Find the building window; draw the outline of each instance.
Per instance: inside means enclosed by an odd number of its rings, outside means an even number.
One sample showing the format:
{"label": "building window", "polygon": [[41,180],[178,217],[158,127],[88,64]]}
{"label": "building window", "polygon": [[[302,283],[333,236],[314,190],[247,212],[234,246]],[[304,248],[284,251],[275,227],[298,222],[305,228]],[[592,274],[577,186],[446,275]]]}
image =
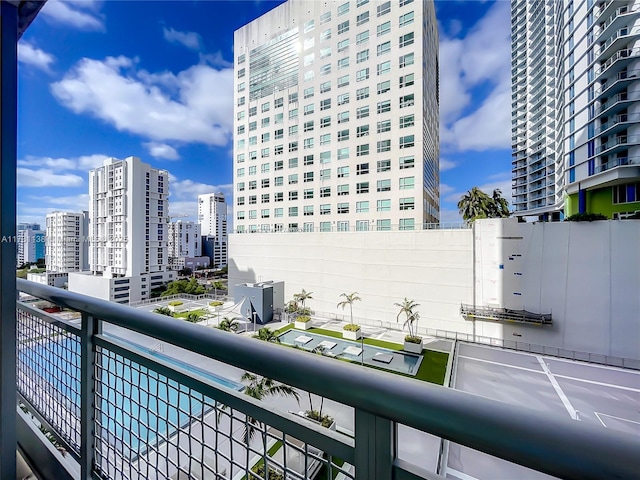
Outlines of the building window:
{"label": "building window", "polygon": [[331,82],[329,81],[327,82],[321,83],[320,88],[320,93],[325,93],[331,90]]}
{"label": "building window", "polygon": [[358,26],[366,23],[369,21],[369,12],[367,11],[357,16],[357,24]]}
{"label": "building window", "polygon": [[304,149],[310,149],[314,147],[314,139],[312,138],[306,138],[308,139],[304,139]]}
{"label": "building window", "polygon": [[314,20],[310,20],[304,23],[304,33],[307,33],[313,30],[315,25],[314,24]]}
{"label": "building window", "polygon": [[414,64],[414,57],[415,59],[414,53],[408,53],[410,54],[403,55],[399,57],[399,67],[402,68]]}
{"label": "building window", "polygon": [[378,25],[377,30],[377,36],[379,37],[384,35],[390,32],[391,26],[390,20],[380,25]]}
{"label": "building window", "polygon": [[331,20],[331,13],[330,11],[321,15],[319,20],[321,25],[327,23]]}
{"label": "building window", "polygon": [[284,192],[276,192],[274,195],[274,201],[277,202],[281,202],[284,200],[283,193]]}
{"label": "building window", "polygon": [[338,185],[337,190],[337,194],[338,196],[349,195],[349,186],[348,184],[344,184],[342,185]]}
{"label": "building window", "polygon": [[340,214],[345,214],[349,213],[349,203],[338,203],[337,206],[337,213]]}
{"label": "building window", "polygon": [[348,32],[349,30],[349,22],[348,20],[344,22],[343,22],[338,25],[338,34],[342,34]]}
{"label": "building window", "polygon": [[338,80],[338,88],[340,88],[349,85],[349,75],[344,75],[346,76],[339,77]]}
{"label": "building window", "polygon": [[382,75],[390,72],[391,67],[391,63],[390,61],[386,61],[377,65],[377,73],[378,75]]}
{"label": "building window", "polygon": [[361,63],[367,61],[369,58],[369,50],[367,49],[362,51],[361,51],[356,54],[356,61],[357,63]]}
{"label": "building window", "polygon": [[377,153],[379,153],[386,152],[391,150],[391,140],[379,140],[381,141],[377,141]]}
{"label": "building window", "polygon": [[257,204],[257,195],[250,195],[248,200],[248,204]]}
{"label": "building window", "polygon": [[339,70],[350,67],[349,66],[349,57],[346,57],[337,61],[338,70]]}
{"label": "building window", "polygon": [[411,32],[406,34],[399,37],[399,47],[401,48],[407,46],[408,46],[414,43],[414,32]]}
{"label": "building window", "polygon": [[305,199],[313,199],[314,197],[314,190],[312,189],[305,189],[303,193],[304,200]]}
{"label": "building window", "polygon": [[365,68],[356,72],[356,81],[358,82],[366,80],[369,78],[369,68]]}
{"label": "building window", "polygon": [[305,216],[310,216],[314,214],[314,206],[312,205],[306,205],[305,207],[304,205],[303,214]]}
{"label": "building window", "polygon": [[369,153],[369,144],[365,144],[357,146],[357,156],[361,156],[368,155]]}
{"label": "building window", "polygon": [[330,232],[331,230],[331,222],[320,222],[320,232]]}
{"label": "building window", "polygon": [[400,149],[413,147],[414,145],[414,135],[407,135],[409,136],[400,137],[399,146]]}
{"label": "building window", "polygon": [[289,104],[298,102],[298,94],[297,92],[295,93],[290,93],[288,97]]}
{"label": "building window", "polygon": [[414,85],[414,73],[402,76],[401,76],[399,80],[399,84],[400,88],[406,87],[409,86]]}
{"label": "building window", "polygon": [[298,192],[296,191],[290,191],[288,197],[289,197],[289,201],[293,201],[298,200]]}
{"label": "building window", "polygon": [[288,177],[288,182],[290,185],[293,184],[297,184],[298,182],[298,174],[290,174]]}
{"label": "building window", "polygon": [[369,182],[361,182],[356,184],[357,188],[356,191],[357,194],[368,193],[369,193]]}
{"label": "building window", "polygon": [[338,95],[338,103],[339,107],[341,105],[348,104],[349,102],[349,97],[350,99],[349,93],[343,93],[345,94]]}
{"label": "building window", "polygon": [[338,167],[337,171],[338,177],[339,178],[344,178],[349,176],[349,166],[345,166],[341,167]]}
{"label": "building window", "polygon": [[359,201],[361,202],[356,202],[356,213],[368,213],[369,211],[369,201]]}
{"label": "building window", "polygon": [[391,103],[390,99],[385,101],[379,102],[377,105],[377,112],[378,114],[388,112],[391,110]]}
{"label": "building window", "polygon": [[270,202],[270,194],[262,194],[261,197],[261,203],[265,204]]}
{"label": "building window", "polygon": [[274,108],[276,108],[283,107],[284,101],[284,99],[282,98],[277,98],[279,99],[275,99],[274,104]]}
{"label": "building window", "polygon": [[400,96],[399,102],[400,108],[404,108],[413,106],[414,104],[414,94],[408,94],[410,95],[405,95],[401,97]]}
{"label": "building window", "polygon": [[337,116],[338,124],[345,123],[349,121],[349,112],[347,111],[345,112],[339,112]]}
{"label": "building window", "polygon": [[320,136],[320,145],[326,145],[331,143],[331,135],[329,134],[325,134]]}
{"label": "building window", "polygon": [[406,198],[400,198],[400,202],[399,209],[402,210],[414,210],[415,208],[415,202],[414,197],[408,197]]}
{"label": "building window", "polygon": [[391,160],[380,160],[378,161],[377,162],[377,171],[378,173],[385,172],[391,170]]}
{"label": "building window", "polygon": [[[331,108],[331,99],[325,99],[320,102],[320,110],[323,111]],[[347,97],[348,99],[348,94]]]}
{"label": "building window", "polygon": [[294,168],[298,167],[298,158],[296,157],[292,158],[290,158],[288,164],[289,168]]}
{"label": "building window", "polygon": [[331,187],[324,187],[320,189],[320,197],[322,198],[329,197],[331,194]]}
{"label": "building window", "polygon": [[369,125],[364,125],[357,127],[357,138],[370,135],[369,134]]}
{"label": "building window", "polygon": [[304,97],[305,99],[310,98],[314,96],[314,89],[313,87],[309,87],[309,88],[304,89]]}
{"label": "building window", "polygon": [[239,191],[240,192],[245,190],[245,182],[238,182],[237,185],[237,191]]}
{"label": "building window", "polygon": [[341,52],[345,50],[349,47],[349,39],[345,39],[337,43],[337,51],[340,52]]}
{"label": "building window", "polygon": [[338,160],[344,160],[349,158],[349,149],[348,147],[346,148],[342,148],[338,149],[337,156],[338,156]]}
{"label": "building window", "polygon": [[270,214],[270,210],[268,209],[262,209],[261,212],[261,218],[269,218]]}
{"label": "building window", "polygon": [[320,171],[320,179],[323,180],[327,180],[331,178],[330,169],[324,169]]}
{"label": "building window", "polygon": [[327,65],[323,65],[320,69],[320,75],[327,75],[331,73],[331,65],[329,64],[325,64]]}
{"label": "building window", "polygon": [[363,44],[367,42],[369,38],[369,32],[367,29],[366,31],[358,33],[356,36],[356,44],[359,45]]}
{"label": "building window", "polygon": [[325,117],[320,119],[320,127],[322,128],[329,127],[331,124],[331,118],[329,117]]}
{"label": "building window", "polygon": [[356,91],[356,99],[359,100],[365,99],[369,97],[369,87],[363,87],[365,88],[361,88]]}
{"label": "building window", "polygon": [[378,180],[377,183],[377,191],[379,192],[390,191],[391,189],[391,180],[389,179],[385,179],[383,180]]}
{"label": "building window", "polygon": [[390,231],[391,229],[391,220],[389,219],[385,219],[381,220],[377,220],[376,227],[378,231]]}
{"label": "building window", "polygon": [[400,128],[405,128],[412,127],[414,124],[414,114],[401,117],[400,118],[399,125],[400,123]]}
{"label": "building window", "polygon": [[288,209],[288,213],[289,217],[297,217],[298,215],[298,207],[289,207]]}
{"label": "building window", "polygon": [[349,140],[349,130],[347,129],[338,132],[338,142]]}
{"label": "building window", "polygon": [[415,228],[415,219],[413,218],[409,218],[405,219],[400,219],[399,229],[402,230],[414,230]]}
{"label": "building window", "polygon": [[399,179],[399,188],[400,190],[407,189],[412,189],[414,188],[414,184],[415,182],[414,177],[405,177]]}
{"label": "building window", "polygon": [[327,215],[331,213],[330,204],[321,204],[320,207],[320,215]]}
{"label": "building window", "polygon": [[294,142],[290,142],[289,145],[288,151],[290,152],[294,152],[298,150],[298,141],[292,141]]}
{"label": "building window", "polygon": [[613,201],[614,204],[618,204],[636,202],[640,202],[640,182],[636,183],[630,183],[626,184],[616,185],[612,187]]}
{"label": "building window", "polygon": [[381,200],[377,200],[377,211],[379,212],[390,211],[391,209],[391,200],[389,199],[385,199]]}
{"label": "building window", "polygon": [[369,173],[369,163],[362,163],[357,165],[357,175],[364,175]]}
{"label": "building window", "polygon": [[378,94],[382,94],[388,92],[390,89],[391,80],[388,80],[377,84],[377,92]]}
{"label": "building window", "polygon": [[401,15],[399,18],[399,27],[402,27],[410,24],[413,23],[414,19],[414,13],[413,11],[406,14]]}
{"label": "building window", "polygon": [[330,163],[331,159],[331,155],[330,151],[325,151],[320,153],[320,162],[321,164],[325,164]]}
{"label": "building window", "polygon": [[283,168],[283,161],[281,160],[274,162],[274,169],[275,171],[284,169]]}
{"label": "building window", "polygon": [[349,2],[346,2],[338,7],[337,12],[338,16],[340,16],[349,12]]}
{"label": "building window", "polygon": [[274,186],[278,187],[279,186],[283,186],[283,177],[281,176],[279,176],[274,178]]}
{"label": "building window", "polygon": [[314,127],[314,121],[312,120],[304,123],[304,132],[306,132],[313,131]]}
{"label": "building window", "polygon": [[304,106],[304,115],[314,114],[314,104],[309,104]]}
{"label": "building window", "polygon": [[303,164],[306,165],[313,165],[314,163],[314,155],[312,154],[308,155],[305,155],[304,158]]}
{"label": "building window", "polygon": [[389,13],[391,8],[391,3],[392,2],[388,1],[378,6],[377,7],[377,16],[379,17]]}
{"label": "building window", "polygon": [[356,111],[358,120],[359,119],[364,118],[369,116],[369,106],[365,106],[363,107],[358,107]]}
{"label": "building window", "polygon": [[387,53],[390,52],[391,48],[391,43],[392,42],[388,41],[382,44],[377,46],[377,55],[379,56]]}
{"label": "building window", "polygon": [[414,168],[414,156],[407,156],[405,157],[400,157],[399,162],[399,168],[402,169]]}

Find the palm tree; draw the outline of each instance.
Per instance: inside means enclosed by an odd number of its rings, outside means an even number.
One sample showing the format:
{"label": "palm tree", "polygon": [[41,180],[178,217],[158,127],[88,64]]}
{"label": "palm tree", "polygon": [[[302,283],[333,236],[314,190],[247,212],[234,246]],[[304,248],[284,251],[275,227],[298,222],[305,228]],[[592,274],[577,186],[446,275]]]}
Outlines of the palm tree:
{"label": "palm tree", "polygon": [[487,194],[483,192],[477,187],[473,187],[470,191],[463,195],[457,205],[460,213],[465,221],[470,222],[480,218],[487,218],[492,200]]}
{"label": "palm tree", "polygon": [[490,217],[493,218],[508,218],[510,215],[509,208],[509,204],[507,200],[503,198],[500,189],[494,189],[492,197]]}
{"label": "palm tree", "polygon": [[410,337],[415,337],[413,330],[413,323],[419,319],[419,313],[412,311],[420,305],[413,300],[409,300],[406,296],[402,303],[396,303],[393,305],[400,307],[400,310],[397,316],[397,321],[399,321],[400,316],[405,313],[406,319],[403,326],[408,328]]}
{"label": "palm tree", "polygon": [[154,308],[153,312],[159,314],[173,317],[173,312],[167,307],[159,307],[155,309]]}
{"label": "palm tree", "polygon": [[281,342],[277,332],[267,327],[263,327],[258,330],[257,334],[253,335],[253,337],[264,341],[276,343],[280,343]]}
{"label": "palm tree", "polygon": [[201,317],[198,313],[192,312],[191,312],[187,314],[186,319],[188,321],[192,323],[196,323],[200,321],[201,321]]}
{"label": "palm tree", "polygon": [[[276,395],[289,396],[295,398],[299,405],[300,400],[298,392],[294,388],[277,382],[269,378],[257,376],[246,371],[242,376],[241,381],[246,384],[244,391],[245,394],[257,400],[262,400],[267,397]],[[248,445],[254,436],[257,426],[260,426],[262,431],[264,431],[264,424],[253,418],[247,415],[247,420],[243,432],[243,442]]]}
{"label": "palm tree", "polygon": [[235,332],[239,329],[239,324],[235,319],[231,319],[227,317],[224,317],[217,327],[219,329],[230,332]]}
{"label": "palm tree", "polygon": [[337,307],[343,307],[343,311],[347,304],[350,308],[350,312],[351,324],[353,324],[353,319],[352,306],[355,301],[361,301],[361,298],[359,297],[357,292],[353,292],[350,294],[343,293],[339,296],[346,298],[337,304]]}
{"label": "palm tree", "polygon": [[294,294],[293,299],[297,302],[301,303],[303,311],[305,307],[305,301],[309,299],[310,299],[314,298],[311,296],[313,292],[306,292],[304,288],[300,293]]}
{"label": "palm tree", "polygon": [[223,282],[219,281],[214,281],[212,284],[213,289],[214,287],[214,294],[217,299],[217,291],[218,289],[223,290],[227,289],[226,288]]}

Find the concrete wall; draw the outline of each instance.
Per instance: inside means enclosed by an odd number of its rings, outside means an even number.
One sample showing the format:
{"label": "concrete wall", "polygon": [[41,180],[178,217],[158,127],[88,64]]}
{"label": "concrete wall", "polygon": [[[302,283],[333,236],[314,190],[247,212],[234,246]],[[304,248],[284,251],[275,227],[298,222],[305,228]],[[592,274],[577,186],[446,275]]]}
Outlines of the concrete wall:
{"label": "concrete wall", "polygon": [[616,221],[519,224],[514,219],[477,221],[473,230],[400,231],[396,232],[234,234],[230,236],[229,284],[233,295],[234,284],[278,279],[285,282],[285,301],[304,288],[314,294],[307,303],[314,311],[348,320],[349,311],[336,308],[341,293],[358,292],[363,301],[354,304],[354,318],[394,322],[399,309],[393,304],[407,297],[419,303],[420,327],[472,333],[474,325],[460,316],[460,303],[475,303],[479,306],[488,305],[553,314],[553,326],[547,327],[477,321],[475,334],[622,357],[640,358],[640,221]]}

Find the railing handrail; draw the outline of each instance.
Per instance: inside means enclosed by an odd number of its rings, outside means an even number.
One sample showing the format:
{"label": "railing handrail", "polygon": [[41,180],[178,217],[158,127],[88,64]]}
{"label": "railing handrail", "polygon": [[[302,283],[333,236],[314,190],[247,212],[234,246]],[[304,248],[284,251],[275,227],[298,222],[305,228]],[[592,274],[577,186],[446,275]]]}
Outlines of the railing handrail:
{"label": "railing handrail", "polygon": [[18,290],[71,309],[83,312],[109,323],[132,330],[205,356],[325,397],[383,418],[419,429],[471,448],[559,477],[580,479],[631,478],[637,473],[635,460],[640,447],[640,440],[632,436],[560,418],[550,418],[547,414],[460,391],[409,379],[314,355],[301,354],[295,350],[210,329],[121,305],[17,278]]}

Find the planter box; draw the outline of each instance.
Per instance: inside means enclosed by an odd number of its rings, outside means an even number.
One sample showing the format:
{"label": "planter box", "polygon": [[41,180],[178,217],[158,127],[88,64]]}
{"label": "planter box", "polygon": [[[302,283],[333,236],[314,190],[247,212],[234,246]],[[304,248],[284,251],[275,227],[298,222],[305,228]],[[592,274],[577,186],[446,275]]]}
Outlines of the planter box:
{"label": "planter box", "polygon": [[302,330],[307,330],[311,328],[312,327],[311,323],[313,323],[311,321],[307,322],[301,322],[295,321],[294,323],[295,329]]}
{"label": "planter box", "polygon": [[169,310],[173,313],[179,313],[185,310],[183,305],[168,305]]}
{"label": "planter box", "polygon": [[404,351],[418,354],[422,353],[423,347],[423,340],[421,340],[420,343],[415,343],[404,341]]}
{"label": "planter box", "polygon": [[362,330],[360,329],[356,331],[344,330],[343,331],[343,337],[344,339],[353,340],[359,340],[362,336]]}
{"label": "planter box", "polygon": [[[289,412],[295,414],[301,417],[318,425],[318,426],[322,426],[321,422],[307,416],[304,411],[303,411],[296,412]],[[328,428],[329,430],[336,431],[336,425],[335,418],[334,420],[329,427],[325,427],[323,428]]]}

